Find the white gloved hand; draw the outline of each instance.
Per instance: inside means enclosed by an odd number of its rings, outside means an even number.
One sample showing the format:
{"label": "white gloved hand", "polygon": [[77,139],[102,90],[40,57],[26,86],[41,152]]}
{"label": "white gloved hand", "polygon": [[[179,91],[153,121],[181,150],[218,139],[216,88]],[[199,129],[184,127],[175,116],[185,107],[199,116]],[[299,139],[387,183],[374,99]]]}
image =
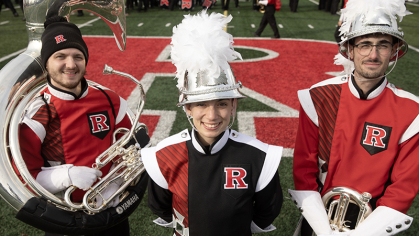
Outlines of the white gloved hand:
{"label": "white gloved hand", "polygon": [[74,186],[85,191],[87,191],[97,179],[97,178],[102,176],[102,172],[96,169],[91,168],[83,166],[74,166],[68,169],[68,174],[73,186]]}
{"label": "white gloved hand", "polygon": [[260,0],[259,3],[261,5],[267,6],[268,4],[268,0]]}
{"label": "white gloved hand", "polygon": [[41,167],[42,171],[37,175],[36,180],[40,185],[53,194],[57,193],[71,186],[71,183],[68,172],[68,169],[73,167],[73,165],[71,164],[65,164],[63,165],[56,166],[50,167]]}

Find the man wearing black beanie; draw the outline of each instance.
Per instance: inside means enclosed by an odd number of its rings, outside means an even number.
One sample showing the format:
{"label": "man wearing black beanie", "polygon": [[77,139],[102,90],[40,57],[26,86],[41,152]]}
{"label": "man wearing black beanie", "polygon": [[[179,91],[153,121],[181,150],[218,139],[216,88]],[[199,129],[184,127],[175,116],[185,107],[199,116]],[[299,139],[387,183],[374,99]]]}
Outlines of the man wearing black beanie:
{"label": "man wearing black beanie", "polygon": [[[20,129],[20,138],[21,152],[29,171],[39,184],[51,193],[61,196],[70,185],[78,188],[72,195],[72,201],[81,202],[84,194],[100,176],[105,175],[110,171],[111,163],[99,170],[90,167],[98,156],[107,149],[113,142],[113,131],[119,128],[131,128],[131,123],[127,113],[127,102],[112,91],[107,89],[89,85],[84,77],[89,56],[88,49],[79,29],[75,24],[68,22],[64,17],[51,17],[44,23],[45,29],[42,38],[41,60],[48,73],[48,84],[32,102],[24,116]],[[95,235],[129,235],[129,226],[127,218],[123,222]],[[119,187],[122,181],[111,183],[102,194],[105,199],[111,196]],[[107,207],[115,207],[120,202],[118,197]],[[101,205],[103,200],[99,195],[96,199],[96,205]],[[46,235],[55,235],[47,232]]]}

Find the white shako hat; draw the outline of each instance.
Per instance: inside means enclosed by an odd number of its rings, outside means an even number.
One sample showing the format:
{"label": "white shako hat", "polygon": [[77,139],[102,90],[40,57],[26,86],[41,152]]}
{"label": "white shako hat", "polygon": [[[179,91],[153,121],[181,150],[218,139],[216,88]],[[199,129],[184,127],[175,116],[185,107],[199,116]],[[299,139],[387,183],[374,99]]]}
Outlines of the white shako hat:
{"label": "white shako hat", "polygon": [[396,55],[394,55],[389,61],[393,61],[402,57],[407,52],[408,46],[407,42],[403,39],[404,33],[398,29],[397,17],[401,23],[403,17],[411,13],[407,11],[405,5],[405,0],[349,0],[347,3],[346,8],[341,11],[344,17],[344,21],[340,29],[342,39],[339,51],[344,57],[349,58],[348,51],[348,41],[359,36],[375,33],[387,34],[395,37],[401,40],[403,44],[399,49]]}
{"label": "white shako hat", "polygon": [[240,82],[236,83],[235,77],[228,62],[230,62],[238,58],[242,59],[241,54],[233,50],[233,36],[223,30],[232,18],[231,14],[227,17],[219,13],[207,14],[206,9],[195,15],[185,15],[181,23],[173,28],[171,56],[172,62],[177,67],[176,76],[178,82],[177,86],[179,90],[179,101],[178,106],[182,106],[186,104],[191,103],[220,99],[241,98],[246,98],[237,90],[242,86]]}

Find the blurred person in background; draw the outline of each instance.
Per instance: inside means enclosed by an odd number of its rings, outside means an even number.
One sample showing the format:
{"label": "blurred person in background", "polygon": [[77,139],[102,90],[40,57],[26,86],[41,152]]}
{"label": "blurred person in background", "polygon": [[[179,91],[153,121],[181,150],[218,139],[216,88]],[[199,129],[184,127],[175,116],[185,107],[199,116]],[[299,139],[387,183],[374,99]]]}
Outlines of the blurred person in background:
{"label": "blurred person in background", "polygon": [[272,29],[274,33],[273,39],[274,38],[280,38],[280,36],[274,14],[275,14],[275,11],[279,11],[281,7],[281,0],[260,0],[258,4],[265,6],[265,11],[262,17],[259,27],[256,32],[253,33],[254,36],[259,37],[260,37],[263,31],[267,25],[269,22],[269,24]]}

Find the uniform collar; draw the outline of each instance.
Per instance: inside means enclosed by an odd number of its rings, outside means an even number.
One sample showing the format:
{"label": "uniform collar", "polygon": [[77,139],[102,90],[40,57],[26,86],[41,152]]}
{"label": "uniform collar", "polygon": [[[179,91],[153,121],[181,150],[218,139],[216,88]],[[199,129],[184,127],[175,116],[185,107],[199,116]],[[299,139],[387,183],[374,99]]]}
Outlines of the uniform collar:
{"label": "uniform collar", "polygon": [[370,100],[375,98],[379,96],[384,90],[387,84],[387,80],[386,77],[382,78],[379,83],[366,93],[364,94],[362,90],[360,89],[356,83],[354,78],[353,75],[351,75],[349,80],[348,85],[352,94],[359,99],[366,100]]}
{"label": "uniform collar", "polygon": [[209,155],[214,154],[218,152],[224,147],[228,140],[230,132],[230,130],[227,130],[220,134],[217,138],[215,142],[209,146],[204,146],[199,140],[196,134],[195,135],[196,130],[192,130],[191,134],[192,138],[192,143],[196,150],[203,154]]}
{"label": "uniform collar", "polygon": [[48,89],[51,94],[56,97],[63,100],[75,100],[83,98],[88,95],[88,86],[87,82],[85,78],[82,78],[81,83],[81,92],[79,96],[76,96],[74,93],[63,90],[56,87],[51,84],[50,79],[49,77],[48,80]]}

